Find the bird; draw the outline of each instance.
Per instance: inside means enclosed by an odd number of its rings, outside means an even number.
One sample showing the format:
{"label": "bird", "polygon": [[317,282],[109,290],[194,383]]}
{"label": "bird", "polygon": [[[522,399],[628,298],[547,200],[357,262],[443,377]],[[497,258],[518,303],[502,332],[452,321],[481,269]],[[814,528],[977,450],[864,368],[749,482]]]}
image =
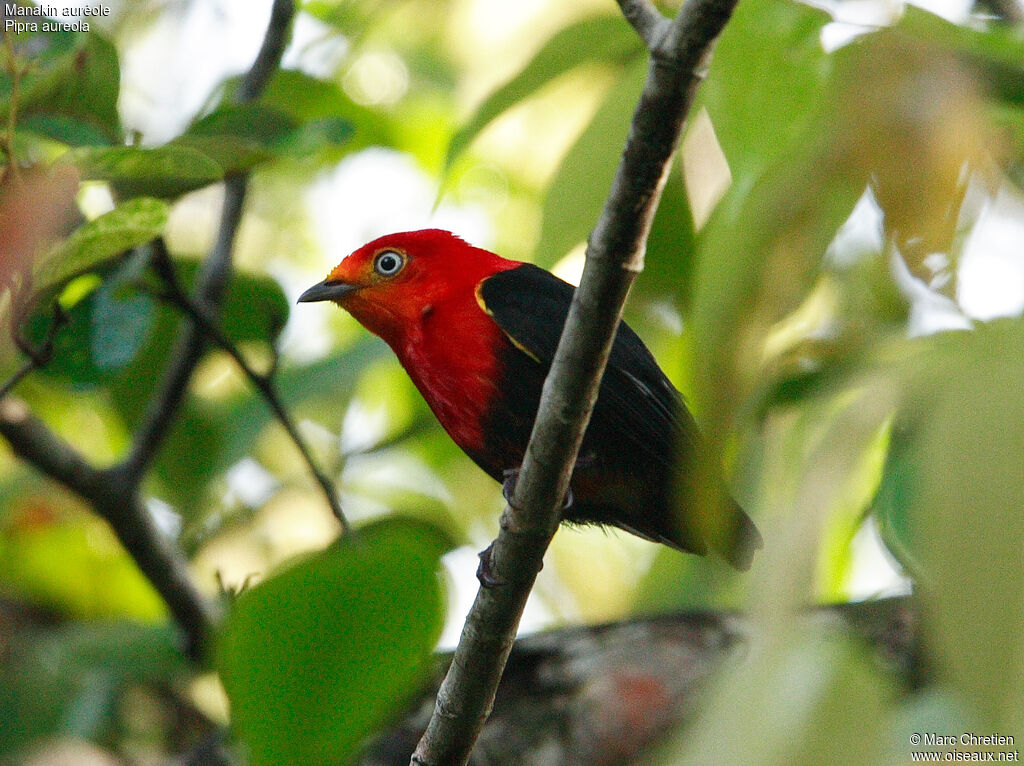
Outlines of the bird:
{"label": "bird", "polygon": [[[534,264],[506,259],[439,228],[382,235],[348,255],[323,280],[302,292],[298,302],[333,301],[388,344],[450,438],[486,473],[503,484],[508,499],[525,453],[542,392],[576,288]],[[625,322],[620,322],[571,479],[561,521],[573,524],[611,526],[681,551],[702,555],[714,550],[736,569],[746,570],[763,540],[752,520],[727,492],[720,473],[703,469],[705,442],[691,413],[644,343]],[[714,495],[693,491],[697,475],[721,484]],[[694,494],[716,497],[715,503],[693,502]]]}

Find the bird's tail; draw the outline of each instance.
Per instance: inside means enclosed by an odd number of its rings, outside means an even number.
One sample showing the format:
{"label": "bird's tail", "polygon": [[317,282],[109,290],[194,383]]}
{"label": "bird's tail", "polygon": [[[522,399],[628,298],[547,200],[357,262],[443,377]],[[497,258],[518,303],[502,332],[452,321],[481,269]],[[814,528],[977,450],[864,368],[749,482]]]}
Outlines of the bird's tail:
{"label": "bird's tail", "polygon": [[703,485],[677,505],[676,525],[668,539],[662,536],[662,541],[681,549],[703,554],[710,550],[717,552],[735,569],[745,571],[749,569],[755,552],[763,546],[762,536],[749,516],[720,484],[712,487]]}
{"label": "bird's tail", "polygon": [[742,571],[748,570],[751,564],[754,553],[763,546],[763,539],[758,529],[744,510],[733,501],[732,506],[732,512],[723,517],[721,546],[716,546],[729,563],[735,568]]}

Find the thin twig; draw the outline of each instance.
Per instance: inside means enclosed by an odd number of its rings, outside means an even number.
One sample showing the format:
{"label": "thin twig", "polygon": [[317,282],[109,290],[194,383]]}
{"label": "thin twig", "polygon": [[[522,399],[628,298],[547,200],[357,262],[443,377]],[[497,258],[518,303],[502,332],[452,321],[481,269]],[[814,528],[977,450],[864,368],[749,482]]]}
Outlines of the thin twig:
{"label": "thin twig", "polygon": [[234,343],[222,332],[216,321],[206,309],[190,299],[178,280],[169,256],[161,240],[157,240],[153,265],[166,288],[166,292],[156,293],[157,297],[173,305],[186,314],[199,329],[218,346],[231,356],[248,380],[261,394],[300,453],[309,470],[322,490],[332,512],[339,522],[344,534],[348,534],[351,528],[338,499],[336,488],[318,466],[281,400],[274,385],[272,373],[262,374],[253,369]]}
{"label": "thin twig", "polygon": [[[205,351],[204,333],[189,320],[179,336],[159,388],[149,401],[145,415],[136,431],[132,449],[122,464],[127,480],[138,485],[166,437],[185,397],[192,374]],[[195,302],[215,312],[227,283],[234,240],[240,220],[246,191],[246,181],[243,176],[227,179],[225,186],[225,196],[217,242],[200,270],[194,297]]]}
{"label": "thin twig", "polygon": [[641,99],[635,111],[627,143],[604,208],[589,241],[586,262],[541,399],[538,414],[511,502],[503,513],[501,531],[491,550],[491,575],[496,585],[481,588],[466,621],[453,661],[437,696],[434,713],[411,759],[418,766],[464,765],[488,715],[523,609],[560,516],[578,450],[591,413],[610,348],[629,287],[642,266],[647,237],[674,152],[699,79],[695,70],[729,18],[737,0],[689,0],[652,48],[652,58]]}
{"label": "thin twig", "polygon": [[[204,352],[204,333],[190,321],[183,329],[159,388],[150,401],[141,424],[137,430],[131,451],[123,463],[126,479],[138,484],[157,453],[184,399],[193,372]],[[247,175],[241,174],[226,179],[223,205],[217,239],[198,276],[193,299],[194,304],[215,315],[231,273],[233,248],[243,209],[247,190]],[[294,0],[275,0],[265,36],[258,54],[236,93],[236,101],[243,103],[252,101],[259,97],[278,65],[287,40],[294,11]]]}
{"label": "thin twig", "polygon": [[632,25],[649,50],[656,48],[667,32],[672,22],[661,14],[649,0],[618,0],[621,11],[626,20]]}
{"label": "thin twig", "polygon": [[24,364],[0,388],[0,399],[2,399],[15,388],[20,381],[30,373],[47,365],[53,356],[56,336],[59,330],[67,322],[67,316],[56,302],[53,309],[53,316],[45,337],[41,345],[36,348],[16,331],[14,335],[15,344],[28,358]]}

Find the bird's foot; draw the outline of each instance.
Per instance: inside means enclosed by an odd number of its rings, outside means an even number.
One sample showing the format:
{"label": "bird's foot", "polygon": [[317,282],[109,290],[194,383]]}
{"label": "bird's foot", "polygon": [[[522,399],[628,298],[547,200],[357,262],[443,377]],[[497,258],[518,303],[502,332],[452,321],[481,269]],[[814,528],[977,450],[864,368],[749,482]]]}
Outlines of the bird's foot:
{"label": "bird's foot", "polygon": [[504,584],[504,580],[496,576],[493,571],[494,565],[493,555],[494,541],[478,554],[479,561],[476,576],[482,587],[490,589]]}
{"label": "bird's foot", "polygon": [[506,502],[511,505],[515,488],[520,472],[520,467],[505,469],[503,473],[502,492],[503,496]]}

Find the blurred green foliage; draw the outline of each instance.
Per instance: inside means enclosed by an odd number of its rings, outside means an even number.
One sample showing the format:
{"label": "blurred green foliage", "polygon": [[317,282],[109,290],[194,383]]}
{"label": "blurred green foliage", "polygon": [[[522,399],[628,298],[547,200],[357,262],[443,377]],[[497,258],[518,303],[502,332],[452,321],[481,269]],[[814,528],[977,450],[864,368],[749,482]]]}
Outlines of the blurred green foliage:
{"label": "blurred green foliage", "polygon": [[[742,0],[714,51],[677,165],[669,179],[627,315],[686,396],[767,542],[751,573],[740,579],[722,566],[602,533],[562,531],[537,588],[538,610],[556,620],[606,619],[685,606],[744,608],[759,627],[747,658],[719,675],[696,722],[672,735],[656,756],[666,763],[794,764],[907,762],[911,732],[990,732],[1024,737],[1021,580],[1022,330],[1019,317],[971,324],[957,304],[961,257],[983,211],[1008,198],[1024,218],[1024,41],[1009,25],[979,16],[959,26],[908,5],[889,27],[862,29],[831,51],[822,44],[834,20],[825,10],[783,0]],[[291,308],[285,295],[338,254],[316,253],[306,194],[344,161],[369,148],[402,152],[453,204],[480,205],[492,222],[492,250],[553,267],[585,241],[603,203],[643,80],[647,57],[629,26],[605,5],[540,9],[495,49],[489,24],[473,26],[472,3],[306,2],[302,11],[341,52],[329,71],[281,70],[256,104],[232,105],[239,77],[227,74],[174,138],[155,144],[131,130],[118,110],[126,53],[181,7],[126,3],[108,30],[9,37],[0,73],[3,186],[0,190],[0,383],[23,362],[12,333],[43,343],[56,301],[68,316],[54,339],[54,358],[13,390],[49,426],[100,466],[121,459],[157,390],[180,327],[180,315],[158,299],[142,245],[165,234],[180,281],[191,286],[200,267],[190,234],[211,230],[212,186],[233,172],[252,171],[252,192],[221,317],[223,330],[261,370],[269,369],[321,465],[340,482],[345,508],[364,531],[340,542],[321,498],[263,401],[221,352],[209,349],[146,483],[153,507],[192,559],[196,578],[211,595],[265,577],[233,599],[218,658],[235,733],[253,763],[340,763],[413,692],[444,617],[440,532],[479,549],[492,537],[501,495],[440,430],[386,348],[341,315]],[[142,745],[130,699],[189,710],[202,721],[228,723],[227,704],[174,645],[163,605],[102,521],[18,460],[6,446],[0,448],[0,618],[0,699],[0,763],[53,738],[83,738],[126,757],[141,750],[159,757],[193,746],[196,736],[177,718],[151,719]],[[907,694],[835,626],[793,617],[811,602],[849,598],[859,571],[855,537],[876,526],[917,592],[932,684]],[[909,331],[921,301],[906,279],[947,300],[967,330],[919,337]],[[372,71],[381,54],[404,79],[397,95],[374,97]],[[851,243],[845,228],[859,205],[871,209],[875,221]]]}

